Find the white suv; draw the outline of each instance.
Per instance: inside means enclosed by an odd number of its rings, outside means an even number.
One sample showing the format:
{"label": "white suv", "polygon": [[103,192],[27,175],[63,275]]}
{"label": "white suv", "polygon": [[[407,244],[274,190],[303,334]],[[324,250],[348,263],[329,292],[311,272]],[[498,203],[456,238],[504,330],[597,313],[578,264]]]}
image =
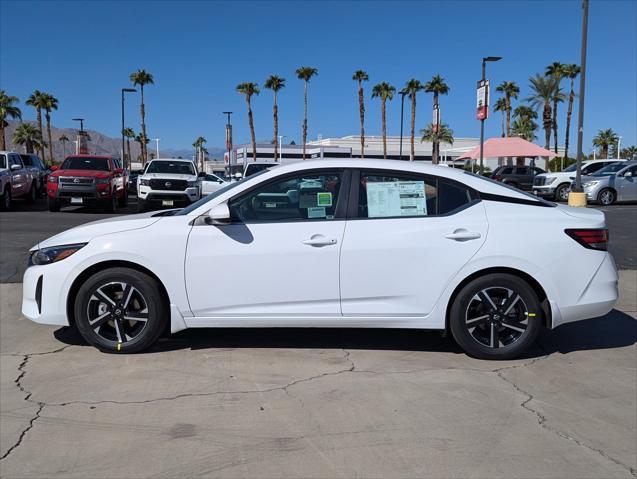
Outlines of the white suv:
{"label": "white suv", "polygon": [[[533,186],[533,193],[539,196],[556,200],[557,201],[567,201],[571,183],[575,179],[576,169],[576,164],[572,164],[561,172],[548,172],[535,176]],[[589,175],[610,164],[620,161],[627,161],[622,159],[604,159],[602,160],[592,160],[582,162],[582,175]]]}
{"label": "white suv", "polygon": [[198,200],[201,196],[201,186],[198,173],[193,162],[189,160],[175,159],[156,159],[149,162],[144,170],[143,174],[138,177],[137,199],[139,212],[162,207],[177,207],[186,206]]}

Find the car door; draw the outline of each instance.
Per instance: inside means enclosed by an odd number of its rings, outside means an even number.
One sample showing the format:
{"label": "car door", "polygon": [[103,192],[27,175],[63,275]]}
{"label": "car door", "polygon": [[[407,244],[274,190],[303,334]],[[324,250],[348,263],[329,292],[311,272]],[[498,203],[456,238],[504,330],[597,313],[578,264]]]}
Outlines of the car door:
{"label": "car door", "polygon": [[615,181],[615,186],[617,190],[617,201],[637,201],[637,165],[634,165],[616,176]]}
{"label": "car door", "polygon": [[12,196],[17,196],[25,194],[27,191],[29,173],[28,175],[28,170],[24,165],[19,155],[17,154],[10,154],[11,175],[12,191]]}
{"label": "car door", "polygon": [[349,173],[341,170],[320,170],[299,172],[267,180],[246,192],[240,193],[228,202],[232,220],[228,225],[214,225],[201,221],[196,221],[189,236],[185,261],[186,286],[191,309],[195,317],[254,320],[277,325],[299,318],[340,317],[339,274],[339,256],[345,225],[345,210],[348,193]]}
{"label": "car door", "polygon": [[341,252],[341,305],[343,316],[351,318],[422,317],[430,313],[449,282],[479,249],[485,241],[488,227],[484,208],[474,193],[461,184],[442,178],[400,172],[367,170],[361,172],[359,178],[354,175],[348,222]]}
{"label": "car door", "polygon": [[202,180],[202,197],[210,194],[224,186],[225,182],[213,174],[206,174]]}

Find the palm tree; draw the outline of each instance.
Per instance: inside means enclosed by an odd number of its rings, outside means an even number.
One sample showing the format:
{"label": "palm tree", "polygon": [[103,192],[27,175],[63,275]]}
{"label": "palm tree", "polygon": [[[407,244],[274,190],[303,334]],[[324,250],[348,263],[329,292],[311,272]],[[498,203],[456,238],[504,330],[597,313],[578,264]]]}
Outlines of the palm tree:
{"label": "palm tree", "polygon": [[511,131],[512,135],[519,137],[531,142],[535,140],[536,138],[535,132],[538,126],[536,122],[531,118],[522,116],[514,119]]}
{"label": "palm tree", "polygon": [[[424,85],[424,90],[429,93],[433,93],[433,108],[435,112],[439,107],[439,94],[447,95],[450,89],[450,87],[444,82],[444,78],[439,75],[434,75],[431,80]],[[432,158],[432,164],[438,164],[439,146],[437,139],[432,142],[433,153]]]}
{"label": "palm tree", "polygon": [[396,89],[387,82],[381,82],[373,87],[372,92],[372,98],[381,98],[381,120],[383,143],[383,151],[384,159],[387,159],[387,143],[386,139],[387,135],[386,112],[386,104],[387,100],[392,100]]}
{"label": "palm tree", "polygon": [[364,97],[364,91],[362,81],[369,81],[369,76],[365,71],[361,70],[357,70],[352,76],[352,80],[357,81],[358,85],[359,119],[360,117],[360,131],[361,153],[361,159],[364,159],[364,145],[365,140],[364,119],[365,114]]}
{"label": "palm tree", "polygon": [[637,158],[637,146],[630,146],[621,150],[621,157],[629,160]]}
{"label": "palm tree", "polygon": [[10,96],[6,94],[5,90],[0,90],[0,150],[6,150],[5,129],[5,123],[7,118],[17,119],[21,119],[21,110],[13,104],[20,102],[18,98],[14,96]]}
{"label": "palm tree", "polygon": [[278,145],[278,106],[277,101],[278,91],[285,87],[285,78],[280,77],[276,75],[272,75],[264,82],[264,88],[272,90],[274,96],[273,109],[274,135],[273,143],[274,145],[274,156],[275,162],[278,157],[277,155]]}
{"label": "palm tree", "polygon": [[144,86],[150,84],[154,84],[154,80],[153,75],[147,72],[143,68],[130,74],[130,80],[135,86],[139,84],[141,96],[140,110],[141,122],[141,135],[144,140],[140,144],[142,149],[141,153],[142,157],[142,164],[145,164],[148,154],[146,145],[148,144],[146,131],[145,116],[144,91]]}
{"label": "palm tree", "polygon": [[612,146],[616,145],[619,139],[618,135],[611,129],[604,130],[599,130],[597,134],[593,139],[593,146],[600,148],[600,157],[608,158],[609,148]]}
{"label": "palm tree", "polygon": [[253,114],[251,106],[251,98],[254,94],[258,95],[260,91],[258,85],[255,83],[248,82],[239,84],[236,88],[236,91],[244,95],[246,102],[248,110],[248,118],[253,154],[253,161],[256,161],[257,157],[257,151],[255,135],[254,129]]}
{"label": "palm tree", "polygon": [[510,136],[510,130],[511,108],[512,110],[511,101],[513,99],[517,99],[519,94],[520,90],[518,86],[515,82],[511,81],[505,81],[496,87],[496,91],[504,94],[506,105],[506,137]]}
{"label": "palm tree", "polygon": [[[64,160],[66,157],[66,142],[70,141],[68,137],[67,136],[63,134],[59,139],[59,140],[62,144],[63,150],[63,156],[62,160]],[[129,152],[129,157],[130,155],[130,150]]]}
{"label": "palm tree", "polygon": [[49,163],[53,165],[53,148],[51,130],[51,110],[58,110],[58,99],[52,95],[48,93],[44,93],[43,106],[45,110],[45,115],[47,126],[47,134],[49,153]]}
{"label": "palm tree", "polygon": [[41,131],[30,123],[21,123],[14,132],[12,140],[14,144],[25,145],[27,153],[34,153],[35,148],[42,148],[44,144]]}
{"label": "palm tree", "polygon": [[140,133],[135,136],[134,140],[139,144],[140,148],[140,156],[137,158],[141,160],[142,168],[143,168],[146,162],[145,157],[144,159],[143,152],[145,151],[146,147],[150,140],[149,139],[144,137],[144,136]]}
{"label": "palm tree", "polygon": [[493,110],[495,112],[500,111],[502,115],[501,122],[501,137],[506,137],[505,124],[505,117],[507,112],[507,108],[506,99],[503,97],[497,100],[494,105]]}
{"label": "palm tree", "polygon": [[421,136],[421,142],[428,141],[434,144],[446,143],[452,145],[454,141],[453,130],[450,129],[448,124],[444,123],[438,125],[438,128],[434,128],[433,122],[431,123],[425,128],[420,130]]}
{"label": "palm tree", "polygon": [[538,119],[538,113],[532,108],[528,106],[524,105],[519,105],[521,106],[516,107],[513,113],[513,118],[528,118],[534,120]]}
{"label": "palm tree", "polygon": [[416,100],[417,92],[423,89],[423,86],[419,80],[415,79],[410,79],[406,84],[404,90],[408,93],[411,100],[411,128],[410,143],[411,147],[410,154],[410,161],[415,161],[415,147],[414,143],[415,137],[415,128],[416,106]]}
{"label": "palm tree", "polygon": [[303,142],[302,157],[304,161],[306,158],[306,151],[307,129],[308,123],[307,119],[308,101],[308,85],[309,81],[313,76],[318,75],[318,69],[316,68],[305,66],[297,68],[296,72],[297,78],[298,78],[304,81],[304,116],[302,134],[303,138]]}
{"label": "palm tree", "polygon": [[564,71],[565,65],[559,62],[554,62],[546,68],[545,73],[546,76],[550,76],[554,78],[556,83],[556,89],[553,98],[552,124],[554,137],[554,151],[557,155],[558,149],[558,130],[557,117],[558,103],[564,101],[564,95],[561,90],[561,81],[564,75]]}
{"label": "palm tree", "polygon": [[203,153],[204,145],[207,141],[204,137],[200,136],[193,142],[192,146],[196,149],[197,157],[197,161],[200,165],[200,171],[204,171],[203,164]]}
{"label": "palm tree", "polygon": [[[28,98],[25,103],[26,104],[35,108],[36,112],[36,119],[40,133],[43,139],[42,111],[45,106],[45,98],[44,93],[38,90],[34,90],[34,91]],[[42,141],[38,146],[40,155],[44,160],[44,142]]]}
{"label": "palm tree", "polygon": [[130,167],[130,162],[132,161],[131,157],[130,140],[135,138],[135,133],[133,129],[129,127],[125,127],[122,133],[123,135],[126,139],[127,151],[129,165]]}
{"label": "palm tree", "polygon": [[565,134],[565,146],[564,157],[568,158],[569,139],[570,131],[570,125],[575,95],[574,88],[574,80],[579,74],[581,70],[579,66],[575,64],[569,64],[564,66],[563,71],[563,75],[570,80],[570,91],[568,99],[568,105],[566,121]]}
{"label": "palm tree", "polygon": [[[551,76],[548,77],[537,74],[530,78],[530,87],[532,91],[532,95],[526,99],[534,109],[542,108],[542,124],[545,134],[545,148],[550,150],[550,142],[552,122],[552,111],[551,104],[554,98],[557,87],[556,79]],[[549,159],[546,158],[546,168],[548,172]]]}

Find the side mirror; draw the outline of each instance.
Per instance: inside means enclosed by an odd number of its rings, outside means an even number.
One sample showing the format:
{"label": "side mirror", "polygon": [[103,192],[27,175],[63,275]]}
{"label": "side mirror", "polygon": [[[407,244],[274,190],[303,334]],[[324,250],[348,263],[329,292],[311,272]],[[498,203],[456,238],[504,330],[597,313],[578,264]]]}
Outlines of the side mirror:
{"label": "side mirror", "polygon": [[13,164],[12,166],[11,164],[11,170],[18,170],[22,168],[20,165]]}
{"label": "side mirror", "polygon": [[243,176],[243,174],[239,172],[237,172],[236,174],[235,172],[234,178],[238,180],[242,178]]}
{"label": "side mirror", "polygon": [[631,177],[633,176],[631,171],[627,171],[624,175],[624,177]]}
{"label": "side mirror", "polygon": [[207,223],[214,225],[224,225],[230,223],[230,213],[229,209],[228,204],[224,202],[215,206],[208,212]]}
{"label": "side mirror", "polygon": [[59,168],[60,167],[56,165],[52,165],[50,169],[52,170],[50,171],[57,171]]}
{"label": "side mirror", "polygon": [[124,170],[122,169],[124,168],[117,168],[113,171],[118,174],[122,174]]}

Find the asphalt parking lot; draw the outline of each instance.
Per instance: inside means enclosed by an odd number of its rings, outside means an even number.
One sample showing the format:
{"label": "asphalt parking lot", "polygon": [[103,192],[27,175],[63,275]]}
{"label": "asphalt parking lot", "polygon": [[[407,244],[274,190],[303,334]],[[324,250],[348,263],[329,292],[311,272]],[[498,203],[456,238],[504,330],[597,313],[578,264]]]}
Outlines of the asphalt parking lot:
{"label": "asphalt parking lot", "polygon": [[21,274],[28,248],[40,240],[75,225],[110,216],[79,209],[50,214],[39,202],[35,212],[22,206],[0,216],[2,280],[0,296],[0,477],[109,477],[447,477],[504,478],[567,477],[578,478],[637,477],[637,267],[635,249],[637,205],[605,208],[611,234],[611,247],[620,266],[620,301],[609,315],[543,332],[536,348],[524,359],[506,362],[477,361],[464,355],[452,340],[433,332],[381,330],[241,329],[189,330],[162,339],[148,353],[124,356],[102,354],[86,344],[73,329],[37,325],[20,316]]}

